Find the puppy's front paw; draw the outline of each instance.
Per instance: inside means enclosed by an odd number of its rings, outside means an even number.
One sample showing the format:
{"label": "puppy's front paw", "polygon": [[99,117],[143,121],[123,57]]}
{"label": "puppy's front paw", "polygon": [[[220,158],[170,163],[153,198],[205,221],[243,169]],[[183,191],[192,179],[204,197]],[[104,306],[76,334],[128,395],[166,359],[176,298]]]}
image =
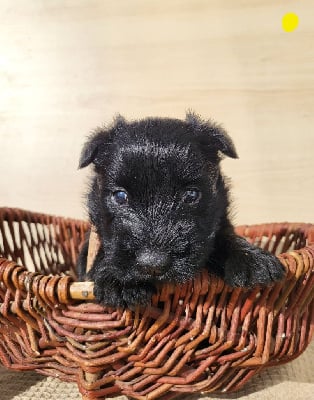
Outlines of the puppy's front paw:
{"label": "puppy's front paw", "polygon": [[111,281],[103,282],[105,281],[95,280],[94,285],[94,295],[98,303],[110,307],[124,307],[125,305],[121,292],[122,290],[119,284]]}
{"label": "puppy's front paw", "polygon": [[283,279],[285,275],[285,269],[277,257],[257,247],[247,244],[243,249],[235,251],[226,261],[225,268],[225,275],[224,279],[229,286],[242,287],[248,287],[248,288],[260,285],[264,286]]}
{"label": "puppy's front paw", "polygon": [[157,291],[154,286],[150,284],[140,284],[132,286],[126,286],[121,284],[117,281],[101,281],[96,279],[94,286],[94,294],[97,301],[102,304],[106,306],[113,307],[129,307],[133,308],[137,305],[145,306],[150,304],[152,295]]}
{"label": "puppy's front paw", "polygon": [[133,308],[134,306],[139,305],[145,306],[150,304],[152,295],[156,292],[156,290],[154,286],[150,284],[146,283],[144,283],[134,286],[124,287],[122,292],[123,300],[126,306],[129,307]]}

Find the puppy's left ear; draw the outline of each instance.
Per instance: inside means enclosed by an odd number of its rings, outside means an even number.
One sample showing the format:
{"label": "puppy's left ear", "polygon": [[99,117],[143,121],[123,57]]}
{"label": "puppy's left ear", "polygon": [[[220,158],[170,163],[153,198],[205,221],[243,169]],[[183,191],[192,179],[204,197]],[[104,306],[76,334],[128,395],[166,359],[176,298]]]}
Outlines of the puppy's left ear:
{"label": "puppy's left ear", "polygon": [[238,158],[236,150],[232,140],[227,133],[222,127],[215,123],[211,121],[205,121],[201,119],[198,115],[192,112],[187,112],[186,117],[186,122],[190,125],[197,136],[200,143],[208,148],[211,153],[214,152],[217,154],[220,152],[229,157],[234,158]]}

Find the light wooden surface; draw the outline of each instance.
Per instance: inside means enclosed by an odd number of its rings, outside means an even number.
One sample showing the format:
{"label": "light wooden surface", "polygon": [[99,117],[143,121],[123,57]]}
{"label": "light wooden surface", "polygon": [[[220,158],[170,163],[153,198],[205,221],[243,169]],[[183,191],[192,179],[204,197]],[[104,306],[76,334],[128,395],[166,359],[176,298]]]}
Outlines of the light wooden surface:
{"label": "light wooden surface", "polygon": [[[186,109],[192,108],[205,117],[211,117],[223,124],[235,140],[240,160],[224,160],[223,165],[226,174],[232,177],[235,203],[235,222],[242,223],[277,221],[314,221],[314,132],[314,2],[310,0],[171,0],[148,1],[142,0],[119,1],[111,0],[24,0],[0,0],[0,204],[77,217],[85,217],[82,198],[88,172],[76,170],[81,147],[87,134],[98,125],[110,120],[116,112],[132,118],[151,115],[183,117]],[[282,31],[281,17],[288,12],[295,12],[301,21],[297,30],[289,33]]]}

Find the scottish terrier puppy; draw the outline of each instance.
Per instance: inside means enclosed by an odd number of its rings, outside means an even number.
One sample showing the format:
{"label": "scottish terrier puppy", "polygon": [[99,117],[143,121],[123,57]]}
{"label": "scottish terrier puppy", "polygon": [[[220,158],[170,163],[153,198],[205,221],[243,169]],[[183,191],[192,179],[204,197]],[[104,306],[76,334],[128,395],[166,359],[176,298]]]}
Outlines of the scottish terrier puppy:
{"label": "scottish terrier puppy", "polygon": [[[119,116],[114,121],[113,125],[92,135],[83,148],[79,164],[80,169],[94,163],[94,175],[88,195],[88,210],[91,223],[95,226],[101,242],[99,250],[87,278],[93,280],[95,297],[100,303],[110,306],[129,306],[149,304],[152,295],[156,290],[156,284],[164,282],[182,283],[192,278],[204,267],[233,287],[252,287],[256,285],[266,285],[283,278],[284,268],[276,257],[250,244],[244,239],[236,235],[228,214],[229,205],[228,188],[220,169],[220,161],[223,155],[237,159],[237,154],[231,139],[219,125],[202,119],[193,113],[188,113],[185,120],[161,118],[149,118],[137,121],[128,122]],[[79,257],[78,267],[80,279],[84,278],[86,267],[87,241]]]}

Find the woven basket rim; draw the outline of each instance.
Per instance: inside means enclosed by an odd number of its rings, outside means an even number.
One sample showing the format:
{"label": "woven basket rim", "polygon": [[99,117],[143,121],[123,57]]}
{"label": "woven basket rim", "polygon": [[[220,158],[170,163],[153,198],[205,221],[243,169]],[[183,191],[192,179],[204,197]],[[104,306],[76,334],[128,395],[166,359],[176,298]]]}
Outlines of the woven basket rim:
{"label": "woven basket rim", "polygon": [[[301,273],[297,269],[292,270],[291,263],[285,262],[292,257],[299,257],[300,251],[308,251],[314,255],[314,224],[301,222],[275,222],[273,223],[269,222],[264,224],[260,223],[256,224],[244,224],[236,227],[238,234],[245,236],[248,229],[255,230],[263,229],[264,234],[272,235],[280,231],[285,232],[289,231],[294,232],[303,231],[307,238],[309,243],[306,247],[280,254],[278,257],[286,268],[287,272],[286,281],[291,279]],[[0,207],[0,220],[8,217],[12,221],[19,221],[24,220],[31,223],[40,223],[44,220],[47,225],[61,221],[72,224],[81,224],[86,228],[90,227],[90,223],[84,220],[61,216],[57,216],[46,213],[36,212],[18,208]],[[69,277],[63,277],[61,286],[62,290],[67,292],[59,296],[66,303],[72,300],[91,301],[95,300],[93,292],[94,283],[90,281],[78,281],[74,280]],[[14,284],[16,289],[28,290],[30,280],[33,280],[35,276],[40,277],[46,276],[45,274],[30,272],[25,266],[17,264],[14,260],[8,260],[0,255],[0,264],[9,263],[11,267],[19,269],[23,267],[26,271],[19,270],[19,277]],[[223,280],[210,274],[205,271],[199,274],[192,280],[203,287],[213,282],[222,289],[226,285]],[[165,285],[168,294],[174,293],[178,287],[183,286],[170,283]],[[249,290],[242,287],[240,290]],[[60,276],[58,273],[53,276]]]}

